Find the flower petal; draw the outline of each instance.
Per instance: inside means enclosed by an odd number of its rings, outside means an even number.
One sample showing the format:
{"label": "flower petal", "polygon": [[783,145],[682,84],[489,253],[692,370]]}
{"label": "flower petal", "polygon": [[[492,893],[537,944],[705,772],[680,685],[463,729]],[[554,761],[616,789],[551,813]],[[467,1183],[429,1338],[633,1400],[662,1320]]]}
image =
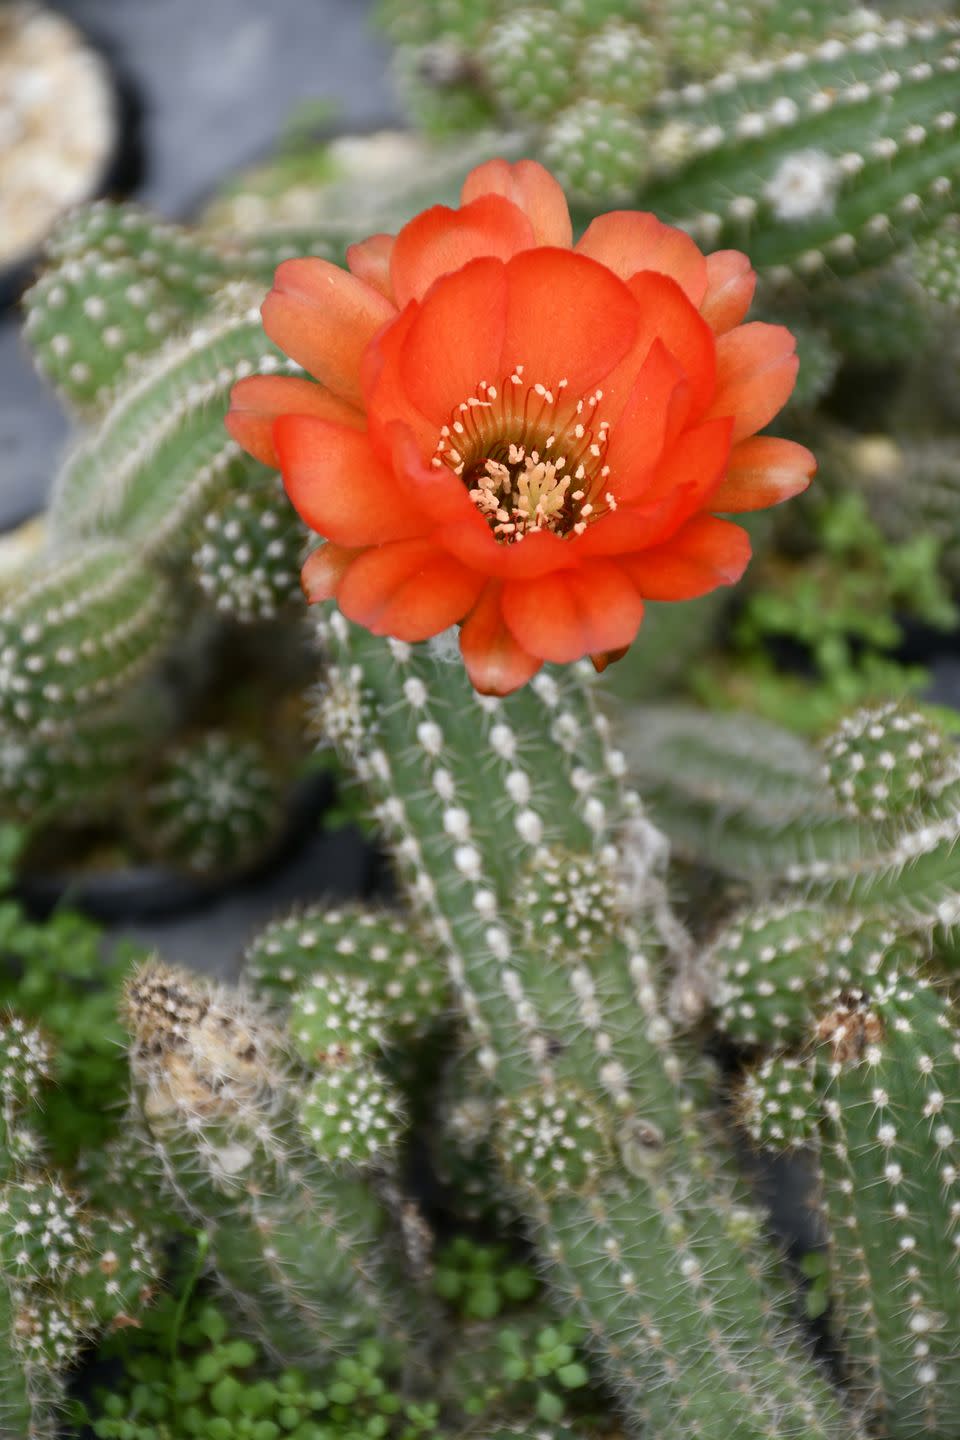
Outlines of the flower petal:
{"label": "flower petal", "polygon": [[460,648],[468,675],[475,689],[483,694],[506,695],[523,685],[541,668],[543,662],[530,655],[519,646],[503,620],[501,605],[502,584],[490,581],[484,588],[477,603],[464,622],[460,632]]}
{"label": "flower petal", "polygon": [[643,604],[627,574],[614,562],[595,559],[577,571],[554,572],[535,580],[510,580],[503,586],[503,615],[512,634],[522,648],[543,659],[565,664],[590,653],[616,649],[632,643],[642,618]]}
{"label": "flower petal", "polygon": [[634,501],[599,519],[574,544],[582,555],[613,555],[619,558],[626,552],[642,550],[659,545],[686,523],[694,513],[708,505],[713,508],[715,494],[724,477],[729,460],[731,421],[725,418],[706,422],[684,431],[652,470],[647,485],[639,492]]}
{"label": "flower petal", "polygon": [[505,331],[507,302],[507,273],[502,261],[481,257],[437,282],[418,308],[396,358],[408,399],[437,426],[434,444],[439,440],[439,427],[453,422],[470,424],[469,415],[453,415],[455,408],[477,395],[478,382],[485,381],[497,388],[500,384],[499,361]]}
{"label": "flower petal", "polygon": [[691,413],[698,419],[712,400],[716,385],[716,340],[709,327],[675,281],[667,276],[648,271],[632,276],[626,285],[637,304],[639,319],[634,345],[604,379],[602,415],[615,425],[654,342],[658,338],[681,367],[690,387]]}
{"label": "flower petal", "polygon": [[653,344],[637,375],[619,418],[612,428],[603,461],[610,466],[610,489],[621,504],[636,497],[650,471],[685,415],[689,397],[683,370],[658,338]]}
{"label": "flower petal", "polygon": [[716,251],[706,258],[708,287],[700,305],[700,313],[716,334],[722,334],[741,323],[750,307],[758,279],[746,255],[734,250]]}
{"label": "flower petal", "polygon": [[784,327],[752,321],[722,335],[717,340],[717,379],[716,392],[707,417],[730,416],[734,418],[733,443],[744,439],[762,428],[779,412],[793,391],[799,365],[793,335]]}
{"label": "flower petal", "polygon": [[498,374],[507,378],[518,364],[524,365],[523,388],[539,383],[551,389],[565,378],[570,397],[584,396],[623,358],[635,340],[638,322],[637,309],[625,285],[600,264],[565,249],[542,248],[517,255],[506,266],[508,291],[505,333]]}
{"label": "flower petal", "polygon": [[527,158],[512,164],[502,159],[493,159],[475,168],[466,179],[461,194],[461,203],[465,205],[485,194],[498,194],[509,200],[525,214],[531,223],[535,244],[568,248],[572,245],[572,226],[566,198],[561,186],[542,165]]}
{"label": "flower petal", "polygon": [[720,586],[734,584],[740,579],[750,558],[750,540],[741,527],[711,515],[696,515],[665,543],[631,556],[620,557],[620,564],[630,577],[639,593],[651,601],[677,601],[696,598]]}
{"label": "flower petal", "polygon": [[427,639],[462,619],[474,606],[485,583],[485,578],[467,569],[430,542],[418,539],[393,543],[365,550],[353,561],[338,588],[337,599],[344,614],[377,635],[389,635],[411,642]]}
{"label": "flower petal", "polygon": [[391,303],[395,304],[390,273],[390,262],[395,240],[395,235],[381,232],[349,246],[346,251],[346,262],[351,273],[384,295]]}
{"label": "flower petal", "polygon": [[301,586],[308,603],[312,604],[333,598],[349,564],[363,551],[344,547],[326,541],[308,556],[301,570]]}
{"label": "flower petal", "polygon": [[298,414],[311,415],[356,428],[363,428],[365,421],[362,413],[343,399],[312,381],[292,376],[270,375],[254,375],[236,382],[231,393],[231,408],[225,418],[225,425],[232,438],[259,461],[278,469],[279,463],[273,443],[272,429],[275,419],[281,414]]}
{"label": "flower petal", "polygon": [[707,289],[708,277],[706,260],[694,241],[683,231],[663,223],[649,212],[613,211],[598,216],[590,223],[575,248],[577,252],[598,261],[625,281],[641,271],[652,271],[667,275],[676,281],[694,306],[699,306]]}
{"label": "flower petal", "polygon": [[817,468],[816,457],[805,447],[792,441],[763,435],[743,441],[733,449],[726,477],[712,498],[711,508],[731,513],[763,509],[780,503],[805,490]]}
{"label": "flower petal", "polygon": [[371,286],[326,260],[315,258],[285,260],[276,270],[274,286],[262,306],[263,326],[271,340],[331,390],[355,404],[361,401],[360,363],[363,352],[377,330],[397,313],[394,306]]}
{"label": "flower petal", "polygon": [[422,455],[431,456],[438,441],[437,423],[429,420],[410,398],[405,387],[400,358],[408,334],[419,313],[419,307],[412,301],[399,316],[376,336],[364,354],[361,370],[361,377],[371,442],[385,464],[390,462],[392,447],[390,438],[392,425],[398,421],[414,433]]}
{"label": "flower petal", "polygon": [[466,517],[457,524],[446,526],[435,533],[436,542],[470,567],[491,576],[502,578],[532,578],[552,571],[579,567],[580,558],[577,547],[557,534],[546,530],[526,535],[520,543],[504,544],[495,538],[487,522],[470,502],[474,518]]}
{"label": "flower petal", "polygon": [[445,206],[436,206],[421,213],[399,231],[391,257],[391,278],[398,305],[402,307],[411,299],[421,299],[438,277],[457,270],[477,257],[492,257],[504,260],[535,244],[532,226],[521,210],[500,195],[486,194],[455,211]]}
{"label": "flower petal", "polygon": [[416,506],[407,501],[390,471],[382,465],[372,450],[368,436],[362,432],[308,416],[282,416],[274,424],[274,439],[288,495],[308,527],[338,544],[354,547],[378,544],[422,533],[426,525]]}

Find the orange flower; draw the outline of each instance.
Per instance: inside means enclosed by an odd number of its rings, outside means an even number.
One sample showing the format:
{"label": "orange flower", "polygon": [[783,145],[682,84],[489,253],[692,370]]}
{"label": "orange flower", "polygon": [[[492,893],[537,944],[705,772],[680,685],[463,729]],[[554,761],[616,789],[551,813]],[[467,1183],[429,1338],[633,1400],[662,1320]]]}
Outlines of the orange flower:
{"label": "orange flower", "polygon": [[745,256],[731,250],[704,257],[689,236],[644,213],[614,212],[595,219],[575,246],[564,193],[548,173],[532,161],[480,165],[467,179],[458,211],[436,206],[413,219],[395,236],[375,235],[347,251],[348,272],[318,258],[281,263],[262,311],[266,333],[316,380],[255,375],[237,384],[227,422],[231,434],[255,456],[281,468],[289,496],[305,522],[327,540],[307,561],[302,579],[310,601],[335,597],[344,614],[374,633],[419,642],[459,622],[461,652],[476,689],[502,695],[522,685],[547,661],[566,663],[589,654],[598,669],[623,653],[638,633],[644,600],[683,601],[739,579],[751,553],[745,531],[714,513],[765,508],[804,489],[816,465],[810,452],[791,441],[755,435],[783,406],[793,389],[798,365],[792,336],[782,327],[744,321],[756,280]]}

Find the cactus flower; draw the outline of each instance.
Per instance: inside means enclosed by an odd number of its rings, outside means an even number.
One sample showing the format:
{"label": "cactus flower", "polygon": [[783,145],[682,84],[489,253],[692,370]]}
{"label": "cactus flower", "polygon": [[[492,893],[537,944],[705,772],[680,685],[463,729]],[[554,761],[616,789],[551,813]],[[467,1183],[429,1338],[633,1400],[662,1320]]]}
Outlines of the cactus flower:
{"label": "cactus flower", "polygon": [[236,385],[227,422],[231,434],[255,456],[281,469],[290,499],[306,523],[327,541],[306,562],[302,580],[309,601],[335,598],[343,613],[373,633],[415,642],[459,624],[461,651],[472,682],[483,693],[505,694],[525,684],[545,661],[567,663],[589,655],[599,670],[623,653],[638,633],[645,600],[680,601],[738,581],[750,557],[747,533],[721,515],[771,506],[804,489],[816,465],[808,450],[787,440],[756,435],[787,402],[798,367],[793,337],[782,326],[743,322],[756,281],[746,256],[729,250],[705,257],[687,235],[642,212],[614,212],[597,217],[575,245],[564,193],[548,172],[534,162],[492,161],[474,170],[465,182],[460,209],[428,208],[393,236],[376,235],[347,250],[347,271],[315,257],[281,263],[262,312],[267,335],[315,379],[255,375]]}

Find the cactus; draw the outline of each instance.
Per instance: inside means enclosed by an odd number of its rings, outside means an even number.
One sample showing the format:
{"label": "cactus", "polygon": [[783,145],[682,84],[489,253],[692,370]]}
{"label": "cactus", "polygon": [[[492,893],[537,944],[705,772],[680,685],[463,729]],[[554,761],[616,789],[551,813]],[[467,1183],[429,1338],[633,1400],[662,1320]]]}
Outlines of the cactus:
{"label": "cactus", "polygon": [[264,747],[257,742],[240,740],[216,730],[175,748],[166,758],[141,796],[136,823],[148,851],[169,863],[203,874],[235,870],[260,857],[279,833],[283,818],[280,784]]}
{"label": "cactus", "polygon": [[902,944],[899,956],[884,955],[874,972],[809,1004],[799,1056],[777,1054],[746,1079],[741,1102],[745,1125],[758,1143],[778,1148],[815,1147],[822,1208],[830,1240],[829,1287],[859,1400],[883,1435],[894,1437],[952,1434],[960,1409],[960,1377],[953,1359],[957,1324],[954,1184],[957,1174],[957,1027],[952,1001],[917,972]]}
{"label": "cactus", "polygon": [[82,547],[62,561],[51,560],[33,579],[7,598],[0,611],[0,721],[9,727],[43,737],[56,736],[89,713],[113,700],[146,671],[164,649],[172,603],[161,576],[145,569],[120,545],[105,543]]}
{"label": "cactus", "polygon": [[[337,665],[352,678],[357,723],[340,728],[343,755],[372,790],[413,910],[443,946],[480,1066],[498,1099],[494,1137],[518,1205],[532,1227],[557,1293],[586,1323],[611,1381],[632,1415],[655,1424],[658,1434],[715,1433],[735,1425],[740,1436],[842,1435],[850,1428],[825,1386],[787,1336],[771,1341],[780,1311],[778,1283],[758,1241],[758,1227],[725,1174],[726,1162],[696,1122],[702,1099],[695,1065],[686,1065],[659,995],[658,954],[679,935],[643,851],[617,847],[616,831],[634,808],[617,781],[622,761],[610,751],[573,674],[545,675],[505,703],[476,697],[460,671],[404,644],[375,640],[334,614],[322,623]],[[534,944],[513,909],[518,883],[535,887]],[[607,941],[577,948],[581,927]],[[568,855],[583,855],[578,880]]]}
{"label": "cactus", "polygon": [[559,7],[512,7],[490,0],[483,5],[384,7],[382,22],[401,48],[398,58],[418,108],[432,128],[487,124],[492,106],[504,124],[535,124],[535,142],[570,194],[587,211],[626,199],[681,224],[710,248],[735,246],[779,280],[796,271],[807,282],[874,266],[939,225],[954,210],[953,181],[958,151],[955,79],[959,31],[953,19],[886,20],[853,6],[845,13],[818,0],[803,6],[735,0],[676,0],[659,7],[573,0]]}
{"label": "cactus", "polygon": [[658,213],[688,225],[695,237],[714,246],[738,245],[748,250],[754,263],[780,274],[794,268],[803,276],[862,268],[886,258],[951,211],[957,123],[953,105],[960,33],[954,21],[905,23],[897,20],[845,40],[827,40],[798,65],[790,54],[662,96],[657,108],[661,128],[652,140],[666,173],[644,190],[643,201]]}
{"label": "cactus", "polygon": [[193,574],[208,601],[220,612],[244,623],[273,620],[300,595],[299,569],[306,536],[275,480],[259,489],[244,488],[249,480],[249,469],[238,459],[226,475],[227,490],[222,500],[211,508],[202,521],[202,540],[192,557]]}
{"label": "cactus", "polygon": [[84,1345],[101,1329],[132,1322],[155,1289],[160,1267],[155,1234],[138,1226],[124,1210],[91,1211],[84,1196],[70,1188],[61,1177],[43,1172],[40,1142],[29,1122],[42,1085],[50,1080],[53,1060],[52,1049],[42,1034],[12,1014],[0,1018],[0,1380],[0,1436],[10,1440],[55,1440],[63,1407],[66,1376]]}
{"label": "cactus", "polygon": [[[383,1333],[399,1344],[410,1344],[411,1304],[404,1305],[389,1274],[385,1216],[374,1194],[348,1175],[335,1174],[340,1136],[326,1129],[313,1138],[299,1117],[302,1102],[308,1120],[317,1118],[276,1027],[246,995],[149,962],[130,978],[124,1012],[132,1037],[131,1068],[144,1148],[164,1186],[187,1219],[207,1232],[213,1274],[233,1304],[274,1355],[312,1364],[370,1334]],[[370,1140],[365,1114],[356,1117],[357,1134]]]}
{"label": "cactus", "polygon": [[257,370],[295,370],[263,337],[259,319],[259,293],[241,286],[229,288],[205,323],[164,345],[118,394],[98,425],[69,460],[59,479],[50,519],[55,544],[85,533],[108,535],[135,546],[144,558],[189,559],[205,514],[227,489],[231,477],[244,488],[267,472],[253,460],[241,459],[239,449],[221,428],[229,390],[236,380]]}
{"label": "cactus", "polygon": [[447,1007],[447,985],[442,960],[433,943],[397,916],[360,907],[330,908],[317,905],[274,921],[256,937],[245,955],[245,974],[251,985],[269,999],[278,1001],[330,971],[362,982],[383,1015],[384,1035],[393,1042],[426,1032]]}
{"label": "cactus", "polygon": [[209,305],[211,295],[223,284],[229,269],[223,259],[179,227],[160,221],[139,207],[102,202],[73,211],[48,240],[48,265],[24,299],[26,332],[38,368],[68,403],[81,410],[101,404],[127,367]]}
{"label": "cactus", "polygon": [[788,887],[809,900],[922,931],[957,922],[960,869],[957,850],[957,758],[955,748],[933,719],[905,705],[890,704],[859,710],[823,741],[820,757],[807,745],[772,728],[675,709],[640,726],[632,750],[633,771],[648,791],[654,813],[684,853],[767,894]]}

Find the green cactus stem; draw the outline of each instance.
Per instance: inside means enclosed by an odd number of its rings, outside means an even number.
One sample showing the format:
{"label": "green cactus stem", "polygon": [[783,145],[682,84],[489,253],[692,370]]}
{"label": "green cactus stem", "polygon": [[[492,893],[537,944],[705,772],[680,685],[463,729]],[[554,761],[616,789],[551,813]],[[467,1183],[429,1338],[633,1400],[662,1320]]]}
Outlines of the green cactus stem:
{"label": "green cactus stem", "polygon": [[954,208],[953,180],[960,151],[960,126],[956,109],[956,74],[960,64],[960,30],[956,21],[883,22],[847,39],[832,37],[808,52],[794,51],[662,95],[654,108],[660,124],[651,144],[665,173],[642,193],[644,205],[688,228],[697,239],[713,248],[732,246],[746,250],[756,265],[784,276],[795,270],[808,279],[876,264],[934,225]]}
{"label": "green cactus stem", "polygon": [[210,1263],[220,1286],[273,1355],[316,1367],[325,1357],[348,1349],[360,1338],[377,1332],[409,1346],[412,1306],[401,1303],[388,1276],[386,1220],[373,1193],[358,1182],[331,1172],[336,1153],[319,1156],[299,1123],[299,1085],[279,1032],[244,994],[148,962],[130,981],[124,1010],[132,1036],[131,1066],[142,1125],[156,1171],[186,1218],[208,1234]]}
{"label": "green cactus stem", "polygon": [[0,720],[6,727],[41,737],[56,736],[125,691],[154,664],[165,647],[170,623],[170,597],[162,577],[148,568],[122,544],[106,542],[74,547],[65,559],[52,559],[29,581],[7,598],[0,608]]}
{"label": "green cactus stem", "polygon": [[255,372],[298,370],[264,339],[259,313],[262,290],[237,285],[226,289],[216,310],[184,336],[175,337],[148,359],[124,388],[62,470],[53,499],[50,522],[55,544],[67,545],[79,534],[105,534],[136,546],[141,556],[187,561],[193,553],[204,517],[229,489],[244,490],[264,483],[269,472],[244,456],[222,427],[233,382]]}
{"label": "green cactus stem", "polygon": [[842,989],[812,1011],[807,1036],[812,1051],[806,1058],[773,1057],[746,1081],[742,1102],[747,1127],[758,1142],[779,1148],[814,1146],[821,1177],[820,1194],[830,1242],[829,1286],[838,1331],[849,1356],[857,1395],[881,1434],[894,1440],[951,1434],[960,1420],[960,1377],[953,1354],[958,1323],[956,1227],[960,1108],[956,1014],[951,1000],[905,962],[887,963],[864,984]]}
{"label": "green cactus stem", "polygon": [[[545,674],[505,702],[475,696],[458,665],[444,662],[442,641],[417,648],[373,638],[334,614],[321,621],[335,668],[331,681],[341,718],[352,701],[356,723],[340,726],[344,756],[370,788],[413,911],[442,944],[480,1066],[497,1098],[496,1131],[516,1200],[534,1234],[558,1298],[585,1323],[618,1393],[634,1418],[652,1423],[658,1435],[824,1436],[850,1434],[854,1428],[783,1328],[779,1283],[758,1239],[760,1227],[727,1175],[727,1159],[698,1123],[706,1102],[694,1063],[685,1063],[659,993],[663,943],[678,943],[653,866],[662,846],[619,783],[623,759],[611,751],[574,673]],[[538,944],[529,944],[513,907],[519,885],[537,888]],[[572,874],[562,855],[581,854],[587,891],[552,883],[557,868]],[[580,955],[581,900],[608,942]],[[632,812],[630,845],[617,846],[618,829]],[[547,930],[561,936],[558,951],[538,943]],[[568,1144],[578,1133],[590,1137],[582,1155]],[[603,870],[620,881],[600,882]]]}
{"label": "green cactus stem", "polygon": [[254,939],[245,956],[245,974],[252,986],[270,1000],[281,1000],[330,971],[362,981],[381,1012],[385,1035],[393,1042],[424,1034],[448,1008],[448,989],[445,969],[434,943],[411,927],[408,920],[391,913],[354,906],[328,908],[317,904],[273,921]]}

